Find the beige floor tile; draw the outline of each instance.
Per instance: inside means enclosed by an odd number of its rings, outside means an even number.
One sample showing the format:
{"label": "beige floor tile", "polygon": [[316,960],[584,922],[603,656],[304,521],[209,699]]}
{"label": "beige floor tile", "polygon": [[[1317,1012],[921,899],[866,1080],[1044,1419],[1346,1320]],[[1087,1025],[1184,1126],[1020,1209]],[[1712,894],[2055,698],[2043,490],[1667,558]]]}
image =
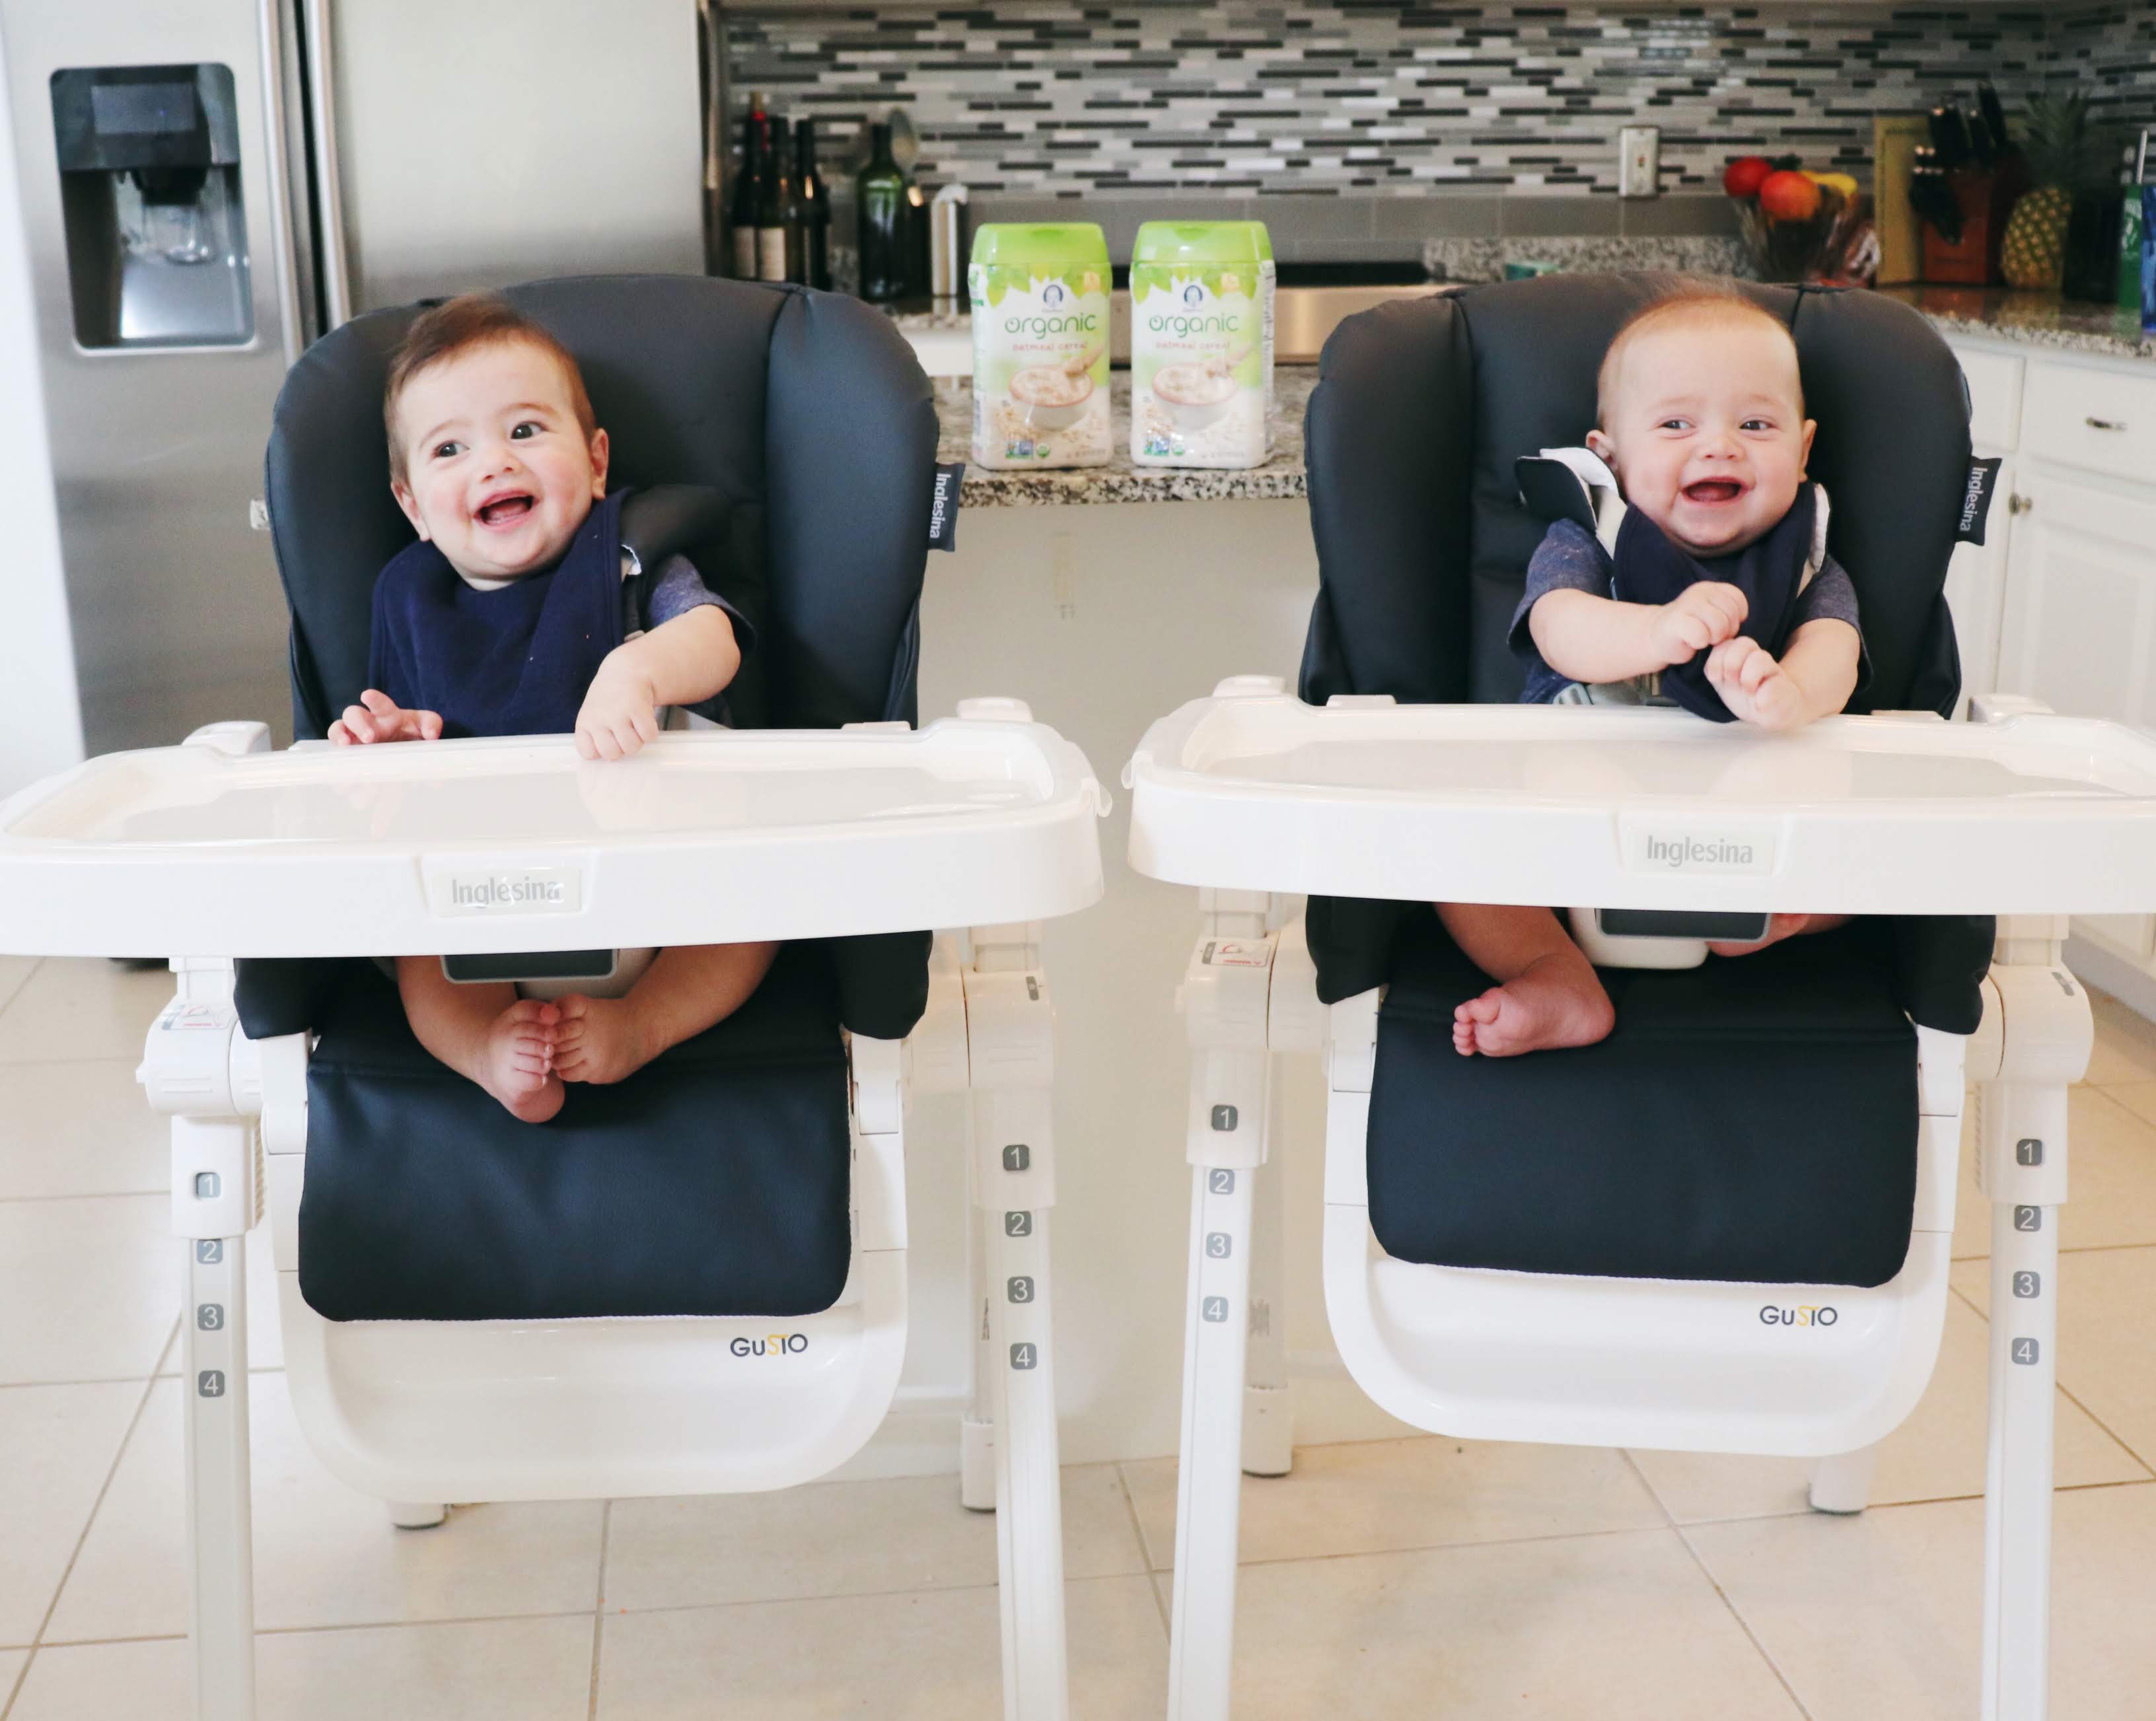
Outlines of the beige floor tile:
{"label": "beige floor tile", "polygon": [[1495,1718],[1593,1718],[1593,1721],[1799,1721],[1799,1713],[1673,1530],[1276,1563],[1244,1569],[1239,1584],[1234,1695],[1235,1721],[1301,1721],[1333,1714],[1364,1721],[1495,1721]]}
{"label": "beige floor tile", "polygon": [[2103,1090],[2107,1094],[2146,1122],[2156,1125],[2156,1081],[2134,1081],[2106,1086]]}
{"label": "beige floor tile", "polygon": [[139,1058],[40,1064],[0,1063],[0,1200],[162,1191],[169,1186],[169,1119],[151,1111],[132,1074]]}
{"label": "beige floor tile", "polygon": [[[1855,1519],[1788,1518],[1698,1527],[1687,1533],[1731,1601],[1804,1703],[1812,1721],[1964,1721],[1979,1711],[1984,1506],[1971,1501],[1886,1508]],[[2056,1500],[2051,1713],[2076,1721],[2146,1721],[2156,1684],[2156,1637],[2148,1631],[2148,1597],[2156,1584],[2156,1483],[2062,1493]]]}
{"label": "beige floor tile", "polygon": [[36,1063],[100,1059],[140,1058],[149,1026],[175,991],[175,976],[164,969],[127,970],[102,960],[47,959],[0,1012],[0,1063]]}
{"label": "beige floor tile", "polygon": [[[593,1620],[587,1615],[566,1618],[413,1626],[360,1631],[265,1634],[257,1639],[258,1721],[584,1721],[588,1713]],[[8,1721],[161,1721],[190,1715],[188,1650],[184,1638],[49,1648],[38,1652]]]}
{"label": "beige floor tile", "polygon": [[[997,1581],[997,1534],[993,1515],[968,1512],[958,1503],[956,1477],[936,1476],[812,1485],[773,1493],[619,1501],[613,1506],[608,1530],[605,1606],[631,1610],[983,1586]],[[1067,1468],[1062,1485],[1065,1575],[1073,1579],[1142,1572],[1145,1567],[1122,1483],[1112,1464]]]}
{"label": "beige floor tile", "polygon": [[[2110,1092],[2082,1084],[2071,1090],[2068,1116],[2071,1198],[2064,1206],[2060,1222],[2061,1247],[2071,1250],[2156,1242],[2156,1125],[2137,1115]],[[1974,1184],[1974,1104],[1965,1121],[1953,1255],[1956,1259],[1989,1258],[1992,1208]]]}
{"label": "beige floor tile", "polygon": [[[597,1712],[599,1721],[834,1721],[874,1716],[876,1721],[993,1721],[1001,1714],[998,1596],[993,1589],[978,1589],[606,1615]],[[1065,1588],[1073,1721],[1129,1721],[1161,1713],[1166,1688],[1167,1639],[1147,1579],[1137,1575],[1072,1581]]]}
{"label": "beige floor tile", "polygon": [[[1985,1483],[1989,1362],[1987,1324],[1957,1296],[1949,1298],[1939,1361],[1926,1394],[1912,1416],[1881,1446],[1872,1492],[1875,1505],[1982,1495]],[[1640,1451],[1632,1455],[1674,1519],[1685,1523],[1807,1511],[1810,1460]],[[2057,1402],[2056,1478],[2062,1487],[2148,1480],[2150,1472],[2063,1394]]]}
{"label": "beige floor tile", "polygon": [[2092,988],[2090,994],[2097,1027],[2096,1040],[2086,1080],[2107,1087],[2123,1083],[2156,1081],[2156,1027],[2118,1001]]}
{"label": "beige floor tile", "polygon": [[[1623,1455],[1612,1450],[1416,1437],[1404,1440],[1301,1447],[1291,1476],[1276,1478],[1243,1478],[1239,1553],[1243,1562],[1307,1558],[1657,1527],[1666,1520]],[[1172,1565],[1176,1517],[1177,1460],[1129,1461],[1122,1466],[1154,1565]]]}
{"label": "beige floor tile", "polygon": [[[2057,1358],[2060,1385],[2143,1461],[2156,1467],[2156,1247],[2081,1252],[2062,1256],[2059,1270]],[[1989,1302],[1989,1279],[1984,1268],[1965,1264],[1954,1268],[1953,1283],[1981,1309]]]}
{"label": "beige floor tile", "polygon": [[36,969],[41,959],[9,955],[0,955],[0,1011],[3,1011],[8,1003]]}
{"label": "beige floor tile", "polygon": [[154,1367],[177,1319],[185,1272],[181,1244],[168,1234],[168,1196],[119,1196],[0,1203],[0,1306],[13,1312],[0,1329],[0,1384],[146,1377]]}
{"label": "beige floor tile", "polygon": [[[334,1480],[305,1447],[280,1373],[251,1380],[257,1620],[267,1630],[590,1611],[596,1604],[603,1507],[596,1502],[491,1504],[459,1508],[440,1529],[403,1532],[388,1524],[382,1505]],[[179,1384],[159,1381],[55,1610],[48,1642],[73,1642],[184,1632],[186,1576]]]}
{"label": "beige floor tile", "polygon": [[[0,1388],[0,1643],[28,1646],[34,1640],[112,1467],[144,1389],[138,1382],[119,1382],[85,1386]],[[0,1672],[0,1712],[4,1712],[8,1676]]]}

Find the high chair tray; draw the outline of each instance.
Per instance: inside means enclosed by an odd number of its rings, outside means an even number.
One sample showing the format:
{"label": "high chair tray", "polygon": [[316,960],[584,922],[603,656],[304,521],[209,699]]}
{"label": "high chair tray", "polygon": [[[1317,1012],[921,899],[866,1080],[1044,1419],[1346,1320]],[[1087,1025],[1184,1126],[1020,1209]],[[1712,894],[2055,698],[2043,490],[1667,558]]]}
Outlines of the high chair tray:
{"label": "high chair tray", "polygon": [[1081,752],[1048,728],[1024,721],[940,720],[924,729],[668,733],[628,761],[583,761],[567,737],[459,740],[239,754],[196,744],[102,756],[0,802],[0,950],[27,954],[263,956],[538,951],[846,935],[1019,921],[1058,915],[1092,903],[1103,889],[1095,822],[1105,800]]}
{"label": "high chair tray", "polygon": [[1129,859],[1137,871],[1173,883],[1358,897],[1629,908],[1922,914],[2143,913],[2156,908],[2156,736],[2109,722],[2045,715],[1982,724],[1910,716],[1832,719],[1781,736],[1672,710],[1516,705],[1401,705],[1361,700],[1314,708],[1281,694],[1198,699],[1156,723],[1143,739],[1124,778],[1134,791]]}

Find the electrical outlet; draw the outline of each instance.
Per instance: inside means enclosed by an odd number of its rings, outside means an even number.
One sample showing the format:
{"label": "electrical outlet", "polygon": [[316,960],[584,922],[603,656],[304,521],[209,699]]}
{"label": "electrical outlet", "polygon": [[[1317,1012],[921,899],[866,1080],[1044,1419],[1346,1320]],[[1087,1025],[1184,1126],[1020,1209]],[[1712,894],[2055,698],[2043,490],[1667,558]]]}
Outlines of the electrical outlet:
{"label": "electrical outlet", "polygon": [[1652,197],[1659,193],[1659,128],[1655,126],[1630,126],[1620,129],[1620,195],[1625,197]]}

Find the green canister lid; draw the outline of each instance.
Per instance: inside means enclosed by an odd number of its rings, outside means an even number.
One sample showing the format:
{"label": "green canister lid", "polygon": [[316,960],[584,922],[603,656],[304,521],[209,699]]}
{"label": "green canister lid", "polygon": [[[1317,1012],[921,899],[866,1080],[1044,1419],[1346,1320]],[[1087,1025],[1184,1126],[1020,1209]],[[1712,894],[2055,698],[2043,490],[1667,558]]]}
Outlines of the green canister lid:
{"label": "green canister lid", "polygon": [[1158,221],[1144,223],[1138,230],[1132,254],[1132,266],[1178,269],[1201,269],[1271,260],[1273,254],[1264,223],[1246,219],[1226,221]]}
{"label": "green canister lid", "polygon": [[975,229],[971,254],[973,264],[1060,274],[1073,266],[1096,265],[1106,274],[1108,266],[1108,249],[1102,228],[1091,223],[984,223]]}

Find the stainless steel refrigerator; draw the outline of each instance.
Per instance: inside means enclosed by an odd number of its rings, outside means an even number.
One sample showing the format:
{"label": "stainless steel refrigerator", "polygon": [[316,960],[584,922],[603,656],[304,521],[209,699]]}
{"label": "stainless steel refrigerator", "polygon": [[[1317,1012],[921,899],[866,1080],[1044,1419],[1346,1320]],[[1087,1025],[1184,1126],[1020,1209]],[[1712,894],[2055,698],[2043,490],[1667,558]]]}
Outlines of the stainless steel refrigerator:
{"label": "stainless steel refrigerator", "polygon": [[707,143],[698,0],[108,0],[96,5],[0,0],[0,20],[77,670],[88,750],[171,743],[208,720],[254,716],[289,733],[285,614],[257,502],[270,409],[285,369],[321,330],[371,309],[552,274],[627,270],[703,272]]}

